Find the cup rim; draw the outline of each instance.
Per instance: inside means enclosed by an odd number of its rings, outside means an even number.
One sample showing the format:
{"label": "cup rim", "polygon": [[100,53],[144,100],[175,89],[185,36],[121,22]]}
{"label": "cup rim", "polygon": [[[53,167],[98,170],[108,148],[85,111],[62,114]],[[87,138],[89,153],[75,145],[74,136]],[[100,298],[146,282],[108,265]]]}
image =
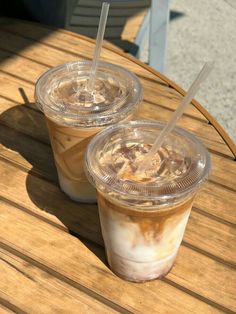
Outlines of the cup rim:
{"label": "cup rim", "polygon": [[[134,197],[138,199],[143,199],[160,201],[167,200],[184,198],[197,190],[208,177],[211,167],[211,162],[210,155],[205,147],[194,135],[179,127],[175,127],[172,132],[181,137],[185,137],[198,147],[198,153],[202,156],[204,163],[204,167],[202,168],[200,173],[195,173],[195,176],[187,175],[183,179],[177,180],[171,184],[147,185],[141,182],[135,183],[118,180],[114,177],[109,178],[109,174],[105,171],[103,175],[95,173],[92,168],[89,156],[94,156],[95,152],[94,146],[99,142],[101,143],[103,138],[110,138],[111,134],[125,127],[131,126],[132,127],[147,127],[147,126],[159,128],[159,129],[164,127],[165,123],[157,121],[147,120],[138,120],[136,121],[131,121],[114,125],[107,128],[96,135],[89,144],[86,151],[84,160],[85,172],[90,183],[95,187],[99,187],[100,185],[121,195],[126,196]],[[165,193],[160,194],[161,191]]]}
{"label": "cup rim", "polygon": [[[99,61],[98,68],[106,68],[113,71],[114,73],[118,71],[125,77],[129,77],[132,82],[133,82],[134,86],[132,90],[134,96],[133,99],[126,103],[116,112],[107,111],[101,112],[96,112],[87,114],[71,113],[64,113],[58,116],[59,121],[55,119],[55,122],[58,121],[62,122],[62,124],[65,119],[65,124],[71,125],[72,120],[76,124],[72,126],[84,126],[87,120],[88,122],[86,126],[100,126],[113,124],[121,120],[120,117],[125,117],[130,114],[143,99],[143,89],[141,84],[138,78],[135,74],[121,66],[117,65],[107,62],[103,61]],[[45,103],[45,95],[42,91],[43,82],[64,68],[68,68],[69,69],[83,67],[88,67],[92,65],[92,61],[88,60],[82,61],[73,61],[62,64],[48,70],[41,75],[38,79],[35,86],[35,96],[36,104],[41,111],[48,114],[50,119],[51,118],[60,112],[56,110],[52,107],[53,102],[49,103]]]}

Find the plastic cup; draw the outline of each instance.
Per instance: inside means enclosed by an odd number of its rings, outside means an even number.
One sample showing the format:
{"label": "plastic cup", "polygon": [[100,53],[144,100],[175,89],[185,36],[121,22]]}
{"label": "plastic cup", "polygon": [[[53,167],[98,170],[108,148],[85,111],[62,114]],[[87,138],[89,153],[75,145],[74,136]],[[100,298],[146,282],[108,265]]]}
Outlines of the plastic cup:
{"label": "plastic cup", "polygon": [[44,112],[48,128],[60,185],[61,189],[72,199],[76,201],[93,203],[96,202],[96,194],[95,190],[88,181],[84,173],[83,164],[84,153],[88,143],[94,135],[105,127],[120,121],[129,120],[133,118],[136,109],[142,98],[142,87],[137,77],[129,71],[119,66],[104,62],[99,62],[96,78],[94,91],[91,92],[87,91],[87,84],[90,76],[91,64],[90,60],[89,61],[73,62],[63,64],[49,70],[40,77],[36,84],[35,95],[36,103],[40,109]]}
{"label": "plastic cup", "polygon": [[88,146],[85,158],[85,167],[88,178],[97,190],[97,196],[102,233],[105,245],[108,262],[112,271],[121,277],[129,281],[140,282],[162,277],[168,273],[172,267],[184,234],[185,229],[196,193],[209,174],[210,168],[210,157],[206,149],[199,140],[189,133],[176,127],[164,142],[161,149],[154,155],[151,169],[141,174],[136,170],[153,144],[158,134],[164,127],[163,123],[148,121],[132,121],[110,127],[96,135]]}

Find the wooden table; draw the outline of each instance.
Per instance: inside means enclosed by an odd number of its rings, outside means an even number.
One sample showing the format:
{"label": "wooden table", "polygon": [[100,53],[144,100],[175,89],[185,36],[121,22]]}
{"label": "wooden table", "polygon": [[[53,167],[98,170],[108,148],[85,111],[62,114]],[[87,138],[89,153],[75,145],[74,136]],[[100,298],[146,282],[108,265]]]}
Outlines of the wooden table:
{"label": "wooden table", "polygon": [[[197,136],[208,148],[211,153],[213,165],[210,178],[196,198],[188,225],[175,266],[165,279],[139,284],[131,283],[121,280],[110,271],[105,261],[103,245],[96,206],[75,203],[69,200],[59,189],[53,159],[43,115],[34,105],[34,87],[38,76],[49,68],[68,61],[91,58],[95,41],[61,30],[56,30],[25,22],[2,19],[0,33],[0,56],[1,60],[0,81],[0,199],[0,234],[1,238],[0,289],[1,313],[115,313],[232,313],[236,310],[235,293],[235,233],[236,175],[235,146],[221,127],[196,100],[189,106],[179,124]],[[105,44],[102,54],[102,59],[122,65],[138,75],[144,87],[144,99],[140,117],[167,121],[185,92],[165,77],[130,56],[126,55],[109,44]]]}

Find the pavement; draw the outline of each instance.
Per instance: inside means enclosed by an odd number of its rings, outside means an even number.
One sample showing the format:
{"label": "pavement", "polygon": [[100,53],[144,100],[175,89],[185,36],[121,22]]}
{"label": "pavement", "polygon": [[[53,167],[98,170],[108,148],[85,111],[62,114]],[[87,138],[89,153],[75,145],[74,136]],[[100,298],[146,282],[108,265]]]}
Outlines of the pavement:
{"label": "pavement", "polygon": [[203,65],[207,61],[214,61],[214,69],[201,87],[195,98],[210,112],[223,127],[233,140],[236,142],[236,0],[213,0],[209,1],[203,0],[170,0],[171,17],[168,30],[166,65],[165,73],[168,77],[186,90],[190,85]]}
{"label": "pavement", "polygon": [[236,0],[213,0],[209,1],[203,0],[172,0],[170,3],[170,10],[176,13],[176,18],[171,19],[169,25],[167,46],[166,67],[166,75],[184,88],[187,89],[204,63],[204,62],[214,60],[214,69],[202,86],[195,98],[216,118],[236,143]]}

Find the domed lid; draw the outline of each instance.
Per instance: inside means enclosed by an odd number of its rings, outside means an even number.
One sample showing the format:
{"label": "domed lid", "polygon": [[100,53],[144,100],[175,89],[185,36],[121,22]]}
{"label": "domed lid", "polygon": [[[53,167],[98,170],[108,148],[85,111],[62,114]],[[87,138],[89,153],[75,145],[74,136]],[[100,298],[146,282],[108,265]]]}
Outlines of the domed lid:
{"label": "domed lid", "polygon": [[144,173],[137,173],[137,169],[143,159],[152,146],[156,138],[165,125],[163,123],[148,121],[131,121],[131,122],[115,125],[108,128],[98,134],[93,138],[88,147],[85,161],[89,180],[97,187],[103,187],[116,193],[144,200],[165,200],[174,198],[176,199],[194,191],[208,176],[210,169],[210,157],[206,149],[198,139],[185,130],[176,127],[166,139],[161,148],[155,155],[150,165]]}
{"label": "domed lid", "polygon": [[50,118],[63,124],[71,126],[93,126],[108,125],[124,119],[131,113],[142,98],[142,87],[137,77],[129,71],[119,66],[104,62],[99,63],[94,89],[91,91],[87,89],[91,66],[91,61],[83,61],[81,62],[72,62],[64,64],[49,70],[40,77],[36,84],[35,96],[38,107]]}

